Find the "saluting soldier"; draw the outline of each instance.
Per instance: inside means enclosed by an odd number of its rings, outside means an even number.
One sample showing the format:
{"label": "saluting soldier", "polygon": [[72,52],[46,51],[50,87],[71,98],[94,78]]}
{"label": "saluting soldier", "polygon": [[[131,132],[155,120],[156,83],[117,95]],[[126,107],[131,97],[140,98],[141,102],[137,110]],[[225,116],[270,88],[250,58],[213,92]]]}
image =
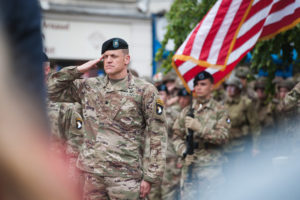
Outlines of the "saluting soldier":
{"label": "saluting soldier", "polygon": [[[49,96],[52,100],[57,101],[77,102],[81,104],[87,134],[93,136],[85,139],[78,161],[77,166],[85,172],[84,195],[84,199],[88,200],[95,199],[134,199],[145,198],[150,191],[151,185],[160,182],[165,166],[166,136],[165,138],[166,130],[164,108],[163,102],[159,98],[157,90],[153,85],[133,76],[127,69],[130,59],[127,41],[120,38],[112,38],[103,43],[102,48],[102,55],[100,59],[93,60],[77,67],[68,67],[63,69],[59,72],[52,74],[49,79]],[[103,78],[99,77],[84,79],[79,79],[81,75],[94,67],[103,59],[104,69],[107,75]],[[142,163],[143,159],[143,153],[146,135],[150,138],[150,157],[148,167],[144,168]]]}
{"label": "saluting soldier", "polygon": [[[197,74],[194,80],[194,90],[197,98],[193,100],[192,109],[195,118],[187,116],[190,110],[190,105],[184,108],[175,122],[173,128],[173,142],[177,153],[180,157],[185,158],[182,171],[182,181],[183,179],[181,199],[209,199],[214,192],[214,191],[223,181],[222,165],[224,161],[222,150],[222,145],[226,143],[228,139],[228,133],[230,126],[230,121],[227,112],[223,106],[212,98],[213,85],[214,81],[213,76],[209,73],[205,71]],[[188,134],[188,129],[190,129],[194,132],[193,137],[193,145],[188,147],[186,143],[186,138]],[[185,156],[187,149],[193,147],[195,153]]]}

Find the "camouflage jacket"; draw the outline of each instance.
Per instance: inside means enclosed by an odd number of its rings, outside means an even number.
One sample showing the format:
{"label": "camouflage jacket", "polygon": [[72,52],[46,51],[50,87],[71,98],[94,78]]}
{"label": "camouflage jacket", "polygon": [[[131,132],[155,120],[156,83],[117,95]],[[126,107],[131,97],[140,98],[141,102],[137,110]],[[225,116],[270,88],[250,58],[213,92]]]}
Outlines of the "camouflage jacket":
{"label": "camouflage jacket", "polygon": [[52,139],[55,142],[59,142],[65,146],[66,150],[66,155],[73,157],[78,157],[85,133],[84,125],[81,112],[81,105],[77,103],[73,104],[74,103],[57,103],[50,101],[48,103],[48,114],[51,127]]}
{"label": "camouflage jacket", "polygon": [[285,97],[283,101],[284,105],[284,110],[290,110],[297,107],[298,104],[299,106],[300,94],[300,83],[298,83]]}
{"label": "camouflage jacket", "polygon": [[257,148],[257,141],[261,131],[259,120],[255,108],[255,104],[251,102],[251,100],[245,96],[240,95],[234,98],[226,98],[225,106],[228,111],[231,121],[230,138],[230,142],[226,146],[225,150],[228,152],[240,151],[244,151],[246,142],[245,136],[253,136],[249,138],[253,139],[253,148]]}
{"label": "camouflage jacket", "polygon": [[275,124],[275,107],[273,103],[271,102],[265,102],[262,100],[258,100],[255,105],[255,109],[257,113],[257,116],[259,120],[261,127],[265,129],[274,128]]}
{"label": "camouflage jacket", "polygon": [[[194,118],[198,119],[202,127],[200,132],[194,132],[194,143],[198,143],[198,148],[194,149],[193,162],[205,166],[218,165],[223,162],[222,145],[226,143],[228,139],[229,134],[230,122],[227,112],[221,104],[211,98],[209,101],[202,104],[194,100],[193,102],[194,114]],[[174,146],[177,153],[182,156],[182,151],[186,146],[186,142],[187,130],[185,126],[185,118],[191,106],[186,106],[182,111],[179,116],[176,120],[173,127],[174,132],[173,139]]]}
{"label": "camouflage jacket", "polygon": [[[67,67],[60,71],[51,75],[48,88],[49,98],[55,101],[79,102],[82,106],[84,121],[87,133],[90,137],[86,137],[77,163],[79,168],[90,173],[96,173],[102,176],[106,176],[136,178],[142,178],[147,181],[151,182],[155,182],[161,179],[165,167],[166,135],[165,115],[162,102],[159,98],[157,90],[153,85],[135,77],[130,74],[120,83],[112,85],[107,76],[103,78],[98,77],[85,79],[79,79],[82,74],[78,71],[76,67]],[[146,135],[150,138],[150,159],[148,168],[143,168],[142,161]]]}

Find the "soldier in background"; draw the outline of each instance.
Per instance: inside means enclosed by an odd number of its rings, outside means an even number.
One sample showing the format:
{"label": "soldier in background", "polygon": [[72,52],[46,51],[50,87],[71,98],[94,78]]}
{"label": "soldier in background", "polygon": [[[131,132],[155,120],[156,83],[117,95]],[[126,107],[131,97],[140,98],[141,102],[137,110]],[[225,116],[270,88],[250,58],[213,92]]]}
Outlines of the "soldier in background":
{"label": "soldier in background", "polygon": [[299,123],[300,119],[300,111],[299,113],[300,107],[300,82],[298,82],[296,86],[287,94],[283,100],[283,112],[292,112],[294,113],[293,117],[290,122],[288,130],[290,130],[292,134],[291,135],[292,153],[295,155],[299,155],[300,151],[300,131],[299,133],[300,127]]}
{"label": "soldier in background", "polygon": [[[49,81],[49,88],[48,92],[51,99],[56,101],[77,102],[82,105],[84,120],[87,133],[94,137],[85,139],[77,164],[80,169],[84,171],[85,180],[84,187],[84,199],[88,200],[93,199],[134,199],[145,198],[151,190],[151,185],[160,183],[165,168],[166,134],[164,107],[162,100],[159,97],[156,88],[151,84],[141,79],[135,77],[126,69],[130,62],[130,57],[127,42],[120,38],[112,38],[103,43],[102,48],[102,54],[101,58],[90,61],[77,67],[67,67],[58,72],[51,75]],[[104,78],[100,77],[85,79],[79,79],[82,74],[96,66],[104,58],[104,69],[107,75]],[[146,136],[150,138],[150,160],[147,168],[143,168],[143,154]]]}
{"label": "soldier in background", "polygon": [[294,83],[293,83],[292,79],[284,79],[279,82],[278,81],[277,88],[278,94],[276,95],[278,99],[274,101],[275,107],[275,118],[277,126],[277,145],[279,145],[283,147],[279,149],[278,149],[277,153],[280,155],[286,155],[290,154],[292,150],[292,146],[294,134],[297,130],[295,130],[295,128],[299,122],[297,120],[298,110],[296,109],[289,110],[285,110],[285,107],[284,100],[288,93],[293,87]]}
{"label": "soldier in background", "polygon": [[173,105],[177,103],[178,99],[177,95],[178,89],[176,86],[176,81],[177,75],[175,71],[174,70],[170,70],[165,76],[164,74],[163,80],[163,84],[167,87],[169,92],[168,97],[168,101],[167,99],[166,105],[169,106]]}
{"label": "soldier in background", "polygon": [[[183,181],[181,199],[209,199],[214,192],[214,189],[221,185],[223,178],[222,166],[224,159],[221,146],[227,141],[230,127],[230,121],[227,113],[224,107],[213,99],[211,95],[214,81],[213,76],[209,73],[205,71],[197,74],[194,80],[194,87],[196,98],[193,102],[192,109],[194,116],[194,118],[187,116],[187,114],[191,107],[185,107],[176,120],[173,127],[173,141],[177,154],[181,157],[186,159],[182,170],[182,177]],[[192,148],[194,149],[194,153],[190,155],[185,154],[188,147],[186,143],[187,131],[189,128],[194,132]]]}
{"label": "soldier in background", "polygon": [[252,86],[254,86],[248,82],[247,78],[250,74],[251,73],[249,67],[245,66],[239,66],[235,71],[235,76],[239,78],[242,84],[242,92],[241,90],[242,95],[246,96],[250,99],[252,100],[256,100],[257,98],[257,96]]}
{"label": "soldier in background", "polygon": [[[168,145],[166,155],[166,169],[164,173],[161,190],[162,198],[160,199],[167,200],[175,200],[179,198],[180,194],[180,187],[181,167],[180,162],[181,162],[180,158],[176,153],[173,142],[173,132],[172,128],[177,116],[178,116],[181,110],[180,107],[178,109],[178,104],[176,104],[172,106],[166,106],[166,118],[168,130]],[[168,91],[167,88],[163,85],[162,86],[159,90],[165,89],[167,95]],[[166,97],[165,100],[167,100]]]}
{"label": "soldier in background", "polygon": [[152,78],[152,80],[155,87],[156,85],[156,87],[162,84],[163,84],[163,76],[162,72],[159,72],[155,74]]}
{"label": "soldier in background", "polygon": [[255,106],[252,102],[248,97],[242,95],[242,89],[243,87],[240,79],[232,75],[226,82],[227,98],[225,102],[225,106],[229,114],[231,121],[231,127],[229,137],[229,143],[225,147],[225,154],[228,158],[228,162],[225,168],[227,176],[229,172],[230,173],[234,173],[239,170],[243,170],[241,166],[243,161],[242,157],[250,158],[251,154],[253,155],[257,154],[257,140],[260,133],[260,127],[258,117],[255,108]]}
{"label": "soldier in background", "polygon": [[217,101],[223,104],[224,104],[224,102],[226,98],[226,92],[224,87],[225,87],[224,83],[220,84],[217,86],[218,87],[214,89],[213,94],[213,98]]}
{"label": "soldier in background", "polygon": [[267,95],[266,90],[267,78],[265,77],[261,77],[256,80],[255,85],[255,90],[257,94],[258,99],[256,103],[255,108],[260,124],[262,131],[261,129],[261,134],[259,138],[258,145],[258,150],[264,155],[272,153],[274,145],[276,135],[275,132],[275,121],[274,114],[275,110],[274,105],[270,100]]}
{"label": "soldier in background", "polygon": [[[70,103],[54,102],[48,99],[47,100],[47,112],[50,124],[50,129],[51,133],[50,137],[51,143],[51,150],[65,157],[67,161],[68,169],[67,173],[69,178],[77,185],[78,191],[82,192],[81,175],[81,171],[76,167],[76,163],[85,135],[85,130],[82,115],[82,109],[80,103]],[[51,68],[49,60],[46,54],[44,54],[44,69],[46,80],[46,86],[48,83],[48,79],[52,72],[53,74],[55,69]]]}
{"label": "soldier in background", "polygon": [[178,103],[180,107],[180,111],[186,107],[186,106],[190,105],[191,100],[191,96],[190,95],[185,88],[181,88],[178,92]]}
{"label": "soldier in background", "polygon": [[284,111],[285,109],[286,111],[291,110],[297,107],[298,103],[300,99],[300,82],[298,82],[296,86],[287,94],[283,100],[284,107]]}

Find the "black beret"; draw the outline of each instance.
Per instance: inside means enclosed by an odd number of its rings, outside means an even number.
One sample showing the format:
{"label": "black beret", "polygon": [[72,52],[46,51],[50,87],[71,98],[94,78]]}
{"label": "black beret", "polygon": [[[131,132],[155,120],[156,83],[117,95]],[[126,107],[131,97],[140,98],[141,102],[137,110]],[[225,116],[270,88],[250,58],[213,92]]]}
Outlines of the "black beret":
{"label": "black beret", "polygon": [[185,88],[181,88],[178,92],[179,93],[176,95],[180,96],[184,96],[182,97],[186,96],[189,96],[189,94]]}
{"label": "black beret", "polygon": [[160,91],[165,91],[168,95],[168,90],[166,86],[167,85],[162,84],[158,86],[157,85],[157,90]]}
{"label": "black beret", "polygon": [[193,84],[194,82],[194,87],[197,83],[197,82],[202,80],[209,79],[211,82],[212,84],[214,81],[214,80],[213,76],[209,73],[205,71],[203,71],[199,73],[195,76],[194,80]]}
{"label": "black beret", "polygon": [[108,40],[103,43],[102,48],[102,52],[101,54],[105,53],[108,50],[113,50],[124,49],[128,49],[128,45],[126,41],[120,38],[112,38]]}

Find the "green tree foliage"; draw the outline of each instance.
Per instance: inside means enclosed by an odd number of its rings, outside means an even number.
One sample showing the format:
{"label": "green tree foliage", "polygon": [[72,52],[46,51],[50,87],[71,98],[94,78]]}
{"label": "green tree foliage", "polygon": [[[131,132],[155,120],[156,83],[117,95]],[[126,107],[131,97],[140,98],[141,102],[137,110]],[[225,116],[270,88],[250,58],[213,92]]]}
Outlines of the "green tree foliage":
{"label": "green tree foliage", "polygon": [[[170,11],[165,15],[168,21],[167,32],[162,43],[162,48],[156,53],[156,61],[162,61],[162,67],[167,71],[171,69],[171,59],[174,53],[172,51],[167,58],[163,59],[162,55],[169,40],[173,40],[175,44],[175,50],[179,48],[193,28],[197,25],[217,0],[175,0],[171,7]],[[257,73],[259,69],[265,69],[269,74],[270,81],[274,76],[276,70],[284,67],[292,63],[293,63],[292,56],[292,51],[294,47],[300,54],[300,27],[299,23],[296,27],[290,30],[279,34],[274,38],[267,40],[258,42],[252,51],[253,59],[252,57],[251,70],[255,73]],[[277,54],[284,62],[282,66],[277,65],[272,61],[271,54]]]}
{"label": "green tree foliage", "polygon": [[172,68],[171,63],[171,59],[174,53],[175,52],[171,52],[166,59],[163,59],[163,53],[167,44],[169,40],[173,40],[175,44],[175,50],[179,48],[181,44],[185,41],[186,37],[205,15],[208,11],[214,4],[217,0],[175,0],[171,7],[170,11],[166,15],[168,22],[167,31],[164,38],[162,42],[162,48],[157,52],[156,57],[156,61],[162,60],[162,68],[165,68],[167,72]]}

